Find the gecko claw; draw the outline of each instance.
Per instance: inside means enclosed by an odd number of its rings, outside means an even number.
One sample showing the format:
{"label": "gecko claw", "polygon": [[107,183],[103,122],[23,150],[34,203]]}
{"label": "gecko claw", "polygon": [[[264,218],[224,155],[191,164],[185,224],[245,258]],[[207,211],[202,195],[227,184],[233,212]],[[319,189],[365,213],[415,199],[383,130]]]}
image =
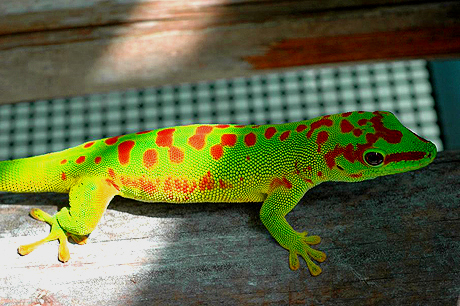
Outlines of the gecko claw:
{"label": "gecko claw", "polygon": [[58,259],[62,262],[67,262],[70,258],[70,253],[68,247],[67,236],[64,230],[60,226],[56,218],[43,211],[39,209],[32,209],[30,214],[34,219],[45,222],[51,225],[51,230],[48,236],[38,241],[34,242],[30,244],[22,245],[18,248],[18,253],[23,256],[29,254],[39,246],[47,242],[55,240],[59,240],[59,244]]}

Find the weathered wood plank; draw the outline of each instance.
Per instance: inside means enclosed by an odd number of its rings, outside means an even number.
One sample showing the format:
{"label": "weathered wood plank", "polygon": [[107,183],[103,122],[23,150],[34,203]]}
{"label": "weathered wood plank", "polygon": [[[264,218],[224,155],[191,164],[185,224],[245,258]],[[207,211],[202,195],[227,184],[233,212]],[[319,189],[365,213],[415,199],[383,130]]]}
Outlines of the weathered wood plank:
{"label": "weathered wood plank", "polygon": [[314,188],[288,216],[289,222],[297,229],[320,235],[323,239],[318,248],[328,253],[328,259],[322,264],[323,274],[315,278],[310,276],[303,262],[300,271],[289,271],[288,253],[272,239],[257,217],[260,204],[235,204],[151,205],[117,198],[112,204],[86,246],[71,245],[72,260],[64,265],[57,261],[57,245],[51,242],[23,258],[16,254],[16,247],[46,233],[49,227],[27,216],[28,209],[39,206],[50,213],[66,203],[66,195],[44,194],[0,194],[0,243],[2,247],[0,266],[0,305],[26,305],[37,303],[59,305],[142,305],[159,303],[176,305],[193,304],[244,304],[371,305],[380,304],[403,305],[456,305],[460,296],[460,163],[460,152],[441,152],[432,165],[421,170],[353,184],[327,183]]}
{"label": "weathered wood plank", "polygon": [[286,1],[231,1],[227,0],[197,1],[89,1],[55,1],[44,4],[30,0],[0,2],[0,103],[5,103],[124,89],[252,75],[263,69],[285,68],[344,61],[452,56],[460,54],[460,3],[456,1],[437,2],[413,1]]}

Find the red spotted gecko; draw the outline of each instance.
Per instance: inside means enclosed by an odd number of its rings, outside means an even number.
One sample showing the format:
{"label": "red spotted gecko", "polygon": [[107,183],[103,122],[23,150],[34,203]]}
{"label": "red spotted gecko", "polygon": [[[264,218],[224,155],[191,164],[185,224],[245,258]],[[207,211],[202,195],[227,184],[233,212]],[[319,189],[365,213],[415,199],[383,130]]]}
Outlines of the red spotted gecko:
{"label": "red spotted gecko", "polygon": [[70,257],[67,243],[68,235],[79,244],[85,243],[87,236],[94,230],[110,202],[115,195],[147,202],[191,203],[196,202],[263,202],[260,212],[261,221],[280,245],[288,250],[290,268],[294,270],[299,268],[298,254],[304,259],[312,275],[320,275],[321,269],[314,261],[323,262],[327,255],[309,246],[320,243],[319,236],[308,236],[306,232],[297,232],[288,223],[285,218],[308,190],[325,181],[337,181],[356,182],[425,167],[435,158],[437,150],[434,144],[418,136],[406,128],[389,112],[363,112],[359,111],[325,116],[300,122],[271,125],[247,125],[209,124],[182,126],[148,131],[87,142],[79,146],[58,152],[27,158],[0,162],[0,191],[17,192],[50,192],[69,193],[69,207],[64,207],[52,217],[39,209],[33,209],[30,215],[51,225],[50,235],[40,241],[19,247],[18,252],[22,255],[29,254],[38,246],[48,241],[59,239],[59,261],[66,262]]}

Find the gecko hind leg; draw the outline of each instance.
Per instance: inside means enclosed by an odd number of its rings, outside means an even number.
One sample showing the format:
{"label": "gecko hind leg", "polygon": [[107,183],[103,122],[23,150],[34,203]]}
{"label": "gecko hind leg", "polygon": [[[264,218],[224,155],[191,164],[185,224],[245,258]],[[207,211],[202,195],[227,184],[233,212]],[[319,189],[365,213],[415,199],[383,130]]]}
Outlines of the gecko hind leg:
{"label": "gecko hind leg", "polygon": [[40,240],[30,244],[25,245],[21,245],[18,249],[18,253],[21,255],[26,255],[30,253],[34,250],[39,246],[50,241],[59,240],[59,248],[58,257],[61,262],[65,262],[69,260],[70,256],[68,247],[67,236],[66,232],[62,229],[57,220],[56,215],[52,216],[45,212],[39,209],[34,209],[30,210],[30,214],[34,219],[48,223],[51,227],[51,230],[48,236]]}

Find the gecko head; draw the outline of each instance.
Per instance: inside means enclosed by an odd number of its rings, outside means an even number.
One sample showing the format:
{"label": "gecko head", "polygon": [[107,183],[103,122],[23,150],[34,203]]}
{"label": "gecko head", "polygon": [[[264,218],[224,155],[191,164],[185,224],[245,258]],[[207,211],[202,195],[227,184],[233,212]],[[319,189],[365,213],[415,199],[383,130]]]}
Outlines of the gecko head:
{"label": "gecko head", "polygon": [[417,135],[401,124],[391,112],[375,111],[377,112],[356,112],[336,115],[338,124],[335,128],[341,131],[334,133],[341,136],[334,141],[335,147],[325,153],[325,160],[331,172],[330,176],[333,180],[344,181],[359,181],[374,178],[380,176],[404,172],[421,168],[432,162],[437,153],[436,146],[431,142]]}

